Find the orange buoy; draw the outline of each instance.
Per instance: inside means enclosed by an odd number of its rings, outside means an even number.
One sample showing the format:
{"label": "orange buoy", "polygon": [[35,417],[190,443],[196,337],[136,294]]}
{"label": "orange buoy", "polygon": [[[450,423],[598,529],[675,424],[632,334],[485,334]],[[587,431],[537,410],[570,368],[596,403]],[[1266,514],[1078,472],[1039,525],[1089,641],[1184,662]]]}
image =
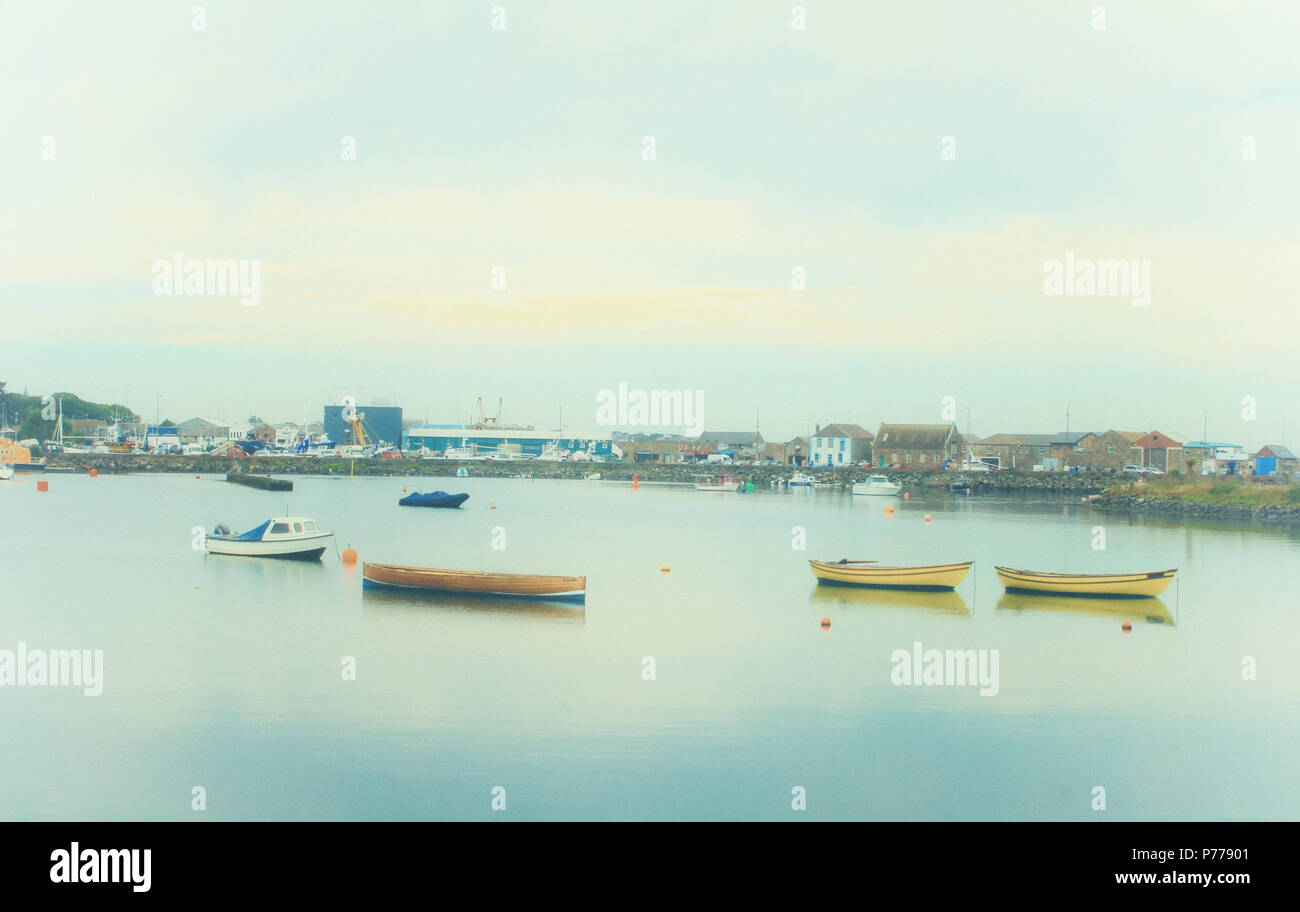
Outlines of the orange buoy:
{"label": "orange buoy", "polygon": [[925,514],[923,518],[925,523],[929,523],[933,520],[931,514]]}
{"label": "orange buoy", "polygon": [[41,480],[37,482],[37,492],[48,492],[48,481]]}
{"label": "orange buoy", "polygon": [[906,501],[910,499],[910,493],[905,491],[902,498]]}
{"label": "orange buoy", "polygon": [[831,620],[828,618],[822,618],[820,623],[821,629],[825,630],[829,630],[831,626]]}
{"label": "orange buoy", "polygon": [[494,503],[490,504],[490,509],[496,509],[496,505],[497,504]]}
{"label": "orange buoy", "polygon": [[356,564],[358,559],[357,551],[350,546],[348,546],[343,551],[341,557],[343,564]]}
{"label": "orange buoy", "polygon": [[197,475],[195,476],[196,480],[198,480],[200,479],[200,475],[195,474]]}
{"label": "orange buoy", "polygon": [[669,564],[665,563],[660,566],[661,572],[666,574],[670,572],[671,569]]}
{"label": "orange buoy", "polygon": [[403,493],[407,491],[407,486],[403,486],[402,489]]}
{"label": "orange buoy", "polygon": [[639,484],[639,477],[636,473],[634,475],[631,486],[634,489],[638,489],[640,485]]}
{"label": "orange buoy", "polygon": [[1131,633],[1132,627],[1131,622],[1124,622],[1122,625],[1122,631],[1126,634]]}
{"label": "orange buoy", "polygon": [[96,468],[91,468],[88,473],[90,477],[94,478],[98,477],[98,472]]}

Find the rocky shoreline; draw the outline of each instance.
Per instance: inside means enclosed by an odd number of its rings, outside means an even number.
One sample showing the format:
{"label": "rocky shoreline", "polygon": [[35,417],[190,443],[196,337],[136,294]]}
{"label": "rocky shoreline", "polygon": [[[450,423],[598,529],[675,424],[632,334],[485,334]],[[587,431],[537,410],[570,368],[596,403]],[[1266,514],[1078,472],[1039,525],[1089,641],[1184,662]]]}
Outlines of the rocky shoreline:
{"label": "rocky shoreline", "polygon": [[[79,471],[96,470],[100,475],[155,472],[203,474],[244,473],[263,475],[390,476],[454,477],[458,469],[465,466],[473,477],[508,477],[527,475],[537,479],[580,479],[597,472],[603,480],[690,484],[700,475],[726,473],[754,479],[755,486],[769,486],[775,479],[788,479],[796,469],[789,466],[723,466],[480,460],[469,461],[414,459],[343,459],[324,457],[264,457],[156,456],[121,454],[61,454],[50,457],[49,468]],[[974,490],[1099,493],[1113,480],[1109,477],[1082,473],[1041,473],[997,472],[966,474]],[[957,472],[924,471],[895,471],[886,474],[906,487],[948,488]],[[847,484],[882,470],[879,469],[800,469],[815,477]]]}
{"label": "rocky shoreline", "polygon": [[1106,511],[1154,514],[1172,517],[1220,520],[1235,520],[1300,525],[1300,507],[1270,506],[1259,506],[1236,503],[1212,504],[1189,500],[1174,500],[1166,498],[1149,498],[1136,496],[1104,494],[1092,502],[1093,506]]}

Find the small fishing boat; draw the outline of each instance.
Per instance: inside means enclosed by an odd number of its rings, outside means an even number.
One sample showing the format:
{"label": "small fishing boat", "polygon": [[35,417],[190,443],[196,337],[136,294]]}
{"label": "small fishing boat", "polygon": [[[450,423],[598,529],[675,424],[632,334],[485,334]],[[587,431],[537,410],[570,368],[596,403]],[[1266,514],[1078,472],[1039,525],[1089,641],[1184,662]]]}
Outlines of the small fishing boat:
{"label": "small fishing boat", "polygon": [[813,476],[799,472],[794,472],[787,483],[791,487],[797,486],[810,487],[814,484]]}
{"label": "small fishing boat", "polygon": [[852,490],[853,495],[869,495],[890,496],[897,495],[901,490],[901,485],[894,483],[886,475],[871,475],[861,482],[853,483]]}
{"label": "small fishing boat", "polygon": [[15,471],[13,467],[6,463],[0,463],[0,480],[6,480],[11,479],[15,476]]}
{"label": "small fishing boat", "polygon": [[971,485],[968,479],[963,475],[959,475],[949,486],[951,492],[969,494],[971,490]]}
{"label": "small fishing boat", "polygon": [[315,520],[303,517],[286,516],[267,520],[255,528],[240,535],[234,535],[222,523],[205,536],[206,551],[210,554],[304,560],[318,560],[333,539],[333,533],[319,529]]}
{"label": "small fishing boat", "polygon": [[547,599],[585,600],[586,577],[581,577],[452,570],[393,565],[365,562],[363,566],[363,587],[382,588],[434,593],[455,593],[484,596]]}
{"label": "small fishing boat", "polygon": [[1008,592],[1027,592],[1078,597],[1123,598],[1141,598],[1158,596],[1166,589],[1176,574],[1176,569],[1146,572],[1111,574],[1076,574],[1030,571],[995,566],[996,573]]}
{"label": "small fishing boat", "polygon": [[961,583],[974,562],[912,567],[881,566],[875,561],[852,561],[844,559],[837,562],[809,561],[813,573],[820,585],[859,586],[864,587],[933,590],[951,590]]}
{"label": "small fishing boat", "polygon": [[723,475],[719,476],[699,476],[695,482],[695,490],[699,492],[709,492],[713,493],[724,492],[738,492],[741,487],[741,480],[734,476]]}
{"label": "small fishing boat", "polygon": [[427,493],[422,493],[417,491],[409,494],[399,500],[399,505],[407,506],[445,508],[457,508],[470,497],[467,493],[450,494],[443,491],[438,491]]}

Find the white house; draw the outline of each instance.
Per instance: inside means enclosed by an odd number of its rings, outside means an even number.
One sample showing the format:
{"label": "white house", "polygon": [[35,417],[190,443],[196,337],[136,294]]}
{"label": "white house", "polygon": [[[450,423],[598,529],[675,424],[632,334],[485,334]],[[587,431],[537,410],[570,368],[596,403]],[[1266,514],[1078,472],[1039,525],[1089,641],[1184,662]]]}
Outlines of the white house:
{"label": "white house", "polygon": [[818,428],[809,441],[809,466],[846,466],[871,461],[871,445],[874,435],[865,429],[855,424],[837,423]]}

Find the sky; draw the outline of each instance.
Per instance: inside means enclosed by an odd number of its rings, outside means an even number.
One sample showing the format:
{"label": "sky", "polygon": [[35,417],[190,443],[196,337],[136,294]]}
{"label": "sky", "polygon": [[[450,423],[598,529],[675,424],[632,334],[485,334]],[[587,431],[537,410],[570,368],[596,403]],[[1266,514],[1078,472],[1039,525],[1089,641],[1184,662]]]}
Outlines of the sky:
{"label": "sky", "polygon": [[[1300,326],[1300,5],[1293,2],[839,2],[528,0],[422,2],[0,3],[0,380],[34,393],[64,390],[169,418],[314,420],[345,391],[401,404],[409,416],[447,423],[466,418],[480,395],[510,423],[592,429],[601,390],[698,390],[706,427],[786,439],[825,423],[954,422],[976,434],[1049,432],[1071,430],[1158,430],[1258,446],[1300,436],[1296,342]],[[259,298],[154,294],[155,262],[184,259],[258,261]],[[1045,294],[1044,264],[1066,258],[1150,262],[1150,296]]]}

